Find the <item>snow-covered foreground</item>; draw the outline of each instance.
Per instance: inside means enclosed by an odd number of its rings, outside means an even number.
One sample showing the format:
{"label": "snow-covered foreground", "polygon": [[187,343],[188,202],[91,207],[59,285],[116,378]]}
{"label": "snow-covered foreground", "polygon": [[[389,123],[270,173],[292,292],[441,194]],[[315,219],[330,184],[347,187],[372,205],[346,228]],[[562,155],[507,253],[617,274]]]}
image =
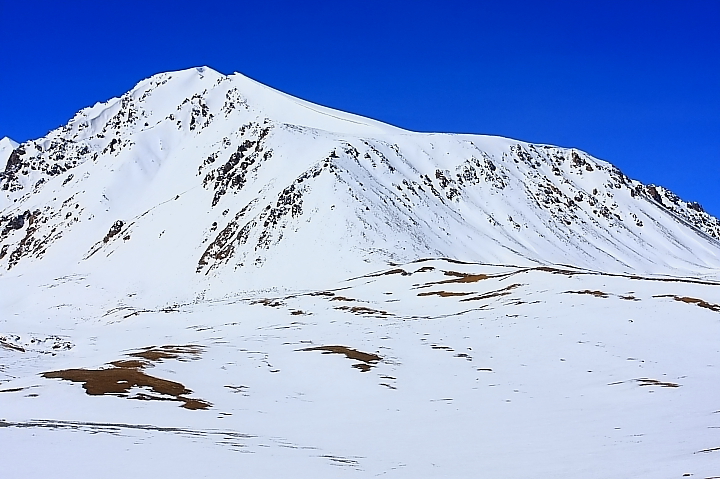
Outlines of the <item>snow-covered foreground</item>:
{"label": "snow-covered foreground", "polygon": [[409,263],[331,285],[324,290],[287,293],[249,292],[217,298],[208,297],[164,308],[127,299],[123,306],[74,318],[72,301],[63,307],[60,300],[85,286],[66,278],[44,285],[47,304],[57,301],[55,312],[39,301],[31,325],[19,314],[4,318],[0,358],[3,370],[0,398],[3,477],[122,477],[159,474],[204,477],[450,477],[645,478],[715,477],[720,470],[720,283],[695,279],[609,275],[571,268],[527,268],[474,264],[438,259]]}

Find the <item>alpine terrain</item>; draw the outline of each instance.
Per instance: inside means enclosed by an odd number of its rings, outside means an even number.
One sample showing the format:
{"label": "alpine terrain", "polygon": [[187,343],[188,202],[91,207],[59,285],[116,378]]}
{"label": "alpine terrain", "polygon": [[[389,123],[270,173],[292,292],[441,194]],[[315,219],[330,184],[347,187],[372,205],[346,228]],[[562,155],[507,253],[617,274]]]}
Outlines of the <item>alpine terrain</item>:
{"label": "alpine terrain", "polygon": [[64,126],[39,139],[18,144],[5,137],[0,144],[0,296],[0,459],[4,477],[111,477],[191,475],[201,477],[679,478],[720,476],[720,221],[664,188],[634,181],[610,164],[578,150],[481,135],[417,133],[303,101],[236,74],[227,76],[205,67],[155,75],[118,98],[81,110]]}

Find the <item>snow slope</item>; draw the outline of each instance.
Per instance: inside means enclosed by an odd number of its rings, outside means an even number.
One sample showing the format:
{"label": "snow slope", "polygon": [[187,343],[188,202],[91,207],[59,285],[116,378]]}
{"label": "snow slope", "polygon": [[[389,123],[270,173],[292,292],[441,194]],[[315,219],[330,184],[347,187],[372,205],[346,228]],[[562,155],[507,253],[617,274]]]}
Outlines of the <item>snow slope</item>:
{"label": "snow slope", "polygon": [[[416,133],[293,98],[238,74],[226,76],[205,67],[154,75],[121,97],[81,110],[68,124],[44,137],[18,145],[1,139],[6,166],[0,177],[0,382],[2,465],[11,477],[102,469],[104,477],[126,477],[127,470],[108,467],[107,461],[134,463],[143,471],[230,478],[240,469],[255,477],[370,477],[670,477],[718,475],[718,335],[720,312],[720,221],[663,188],[632,181],[611,165],[580,151],[489,136]],[[46,462],[9,461],[29,454],[29,447]]]}
{"label": "snow slope", "polygon": [[0,164],[6,163],[9,157],[13,150],[19,146],[19,144],[11,139],[7,137],[3,137],[0,141]]}

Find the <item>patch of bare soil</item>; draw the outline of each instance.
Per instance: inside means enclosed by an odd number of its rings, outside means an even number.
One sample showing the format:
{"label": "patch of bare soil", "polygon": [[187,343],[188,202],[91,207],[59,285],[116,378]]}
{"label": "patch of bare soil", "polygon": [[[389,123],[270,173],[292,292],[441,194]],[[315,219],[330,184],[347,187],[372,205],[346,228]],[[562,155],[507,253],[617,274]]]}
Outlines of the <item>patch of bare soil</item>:
{"label": "patch of bare soil", "polygon": [[417,297],[418,296],[427,296],[436,295],[441,297],[445,297],[464,296],[472,294],[473,293],[467,292],[459,292],[437,291],[433,291],[431,292],[424,292],[418,293]]}
{"label": "patch of bare soil", "polygon": [[180,346],[168,345],[163,346],[154,346],[143,348],[136,352],[127,354],[129,356],[142,358],[151,361],[160,361],[166,359],[173,359],[182,361],[190,359],[198,359],[203,349],[201,346],[193,345],[184,345]]}
{"label": "patch of bare soil", "polygon": [[354,307],[346,306],[338,306],[333,309],[348,311],[355,314],[362,315],[374,315],[382,317],[393,316],[393,314],[385,311],[377,310],[365,307],[359,306],[352,306]]}
{"label": "patch of bare soil", "polygon": [[363,276],[361,277],[368,277],[366,278],[385,276],[397,274],[399,274],[403,276],[409,276],[412,274],[411,273],[400,268],[396,268],[388,271],[377,273],[375,273]]}
{"label": "patch of bare soil", "polygon": [[565,270],[551,267],[541,266],[540,267],[530,268],[533,270],[548,272],[554,274],[574,275],[580,273],[579,271],[569,270]]}
{"label": "patch of bare soil", "polygon": [[596,297],[604,298],[608,298],[609,294],[601,291],[595,290],[596,291],[587,290],[583,290],[581,291],[565,291],[565,293],[578,294],[592,295]]}
{"label": "patch of bare soil", "polygon": [[488,292],[474,297],[461,299],[460,301],[469,301],[489,299],[494,297],[498,297],[507,295],[511,294],[512,290],[523,285],[521,284],[513,284],[499,290]]}
{"label": "patch of bare soil", "polygon": [[[151,362],[173,359],[177,360],[196,359],[202,350],[201,346],[187,345],[185,346],[174,346],[148,347],[127,355],[143,359],[118,360],[110,363],[111,367],[100,369],[73,369],[45,372],[40,375],[50,379],[60,379],[76,382],[80,382],[88,395],[113,395],[132,399],[174,401],[182,402],[182,407],[193,410],[210,408],[211,404],[203,400],[185,397],[193,392],[180,383],[152,376],[145,373],[144,369],[152,366]],[[131,396],[130,390],[136,387],[143,388],[155,394],[137,393]]]}
{"label": "patch of bare soil", "polygon": [[425,272],[434,271],[435,269],[434,267],[430,266],[424,266],[415,271],[415,273],[421,273]]}
{"label": "patch of bare soil", "polygon": [[[701,453],[707,453],[711,452],[720,451],[720,447],[712,447],[714,448],[709,448],[698,451],[696,452]],[[716,479],[720,478],[720,476],[712,476],[714,477],[706,478],[707,479]]]}
{"label": "patch of bare soil", "polygon": [[267,298],[262,299],[250,302],[251,305],[260,304],[270,307],[279,307],[284,305],[285,304],[281,301],[276,299]]}
{"label": "patch of bare soil", "polygon": [[350,298],[342,296],[335,296],[331,298],[330,301],[337,301],[352,302],[356,302],[357,300]]}
{"label": "patch of bare soil", "polygon": [[662,382],[654,379],[644,378],[639,378],[634,380],[639,383],[640,386],[657,386],[662,387],[677,388],[681,386],[676,383],[666,382]]}
{"label": "patch of bare soil", "polygon": [[695,304],[700,307],[706,308],[716,312],[720,312],[720,305],[713,304],[697,298],[676,296],[677,295],[655,295],[654,298],[670,297],[677,301],[684,302],[690,304]]}
{"label": "patch of bare soil", "polygon": [[444,271],[445,276],[450,276],[454,278],[445,280],[427,283],[418,287],[422,288],[426,288],[435,285],[439,285],[455,283],[473,283],[495,277],[490,275],[482,274],[469,274],[461,273],[453,271]]}
{"label": "patch of bare soil", "polygon": [[4,341],[0,340],[0,347],[3,347],[10,350],[21,352],[25,352],[25,349],[20,346],[15,345]]}
{"label": "patch of bare soil", "polygon": [[609,277],[619,277],[633,280],[683,283],[709,285],[710,286],[720,286],[720,283],[691,278],[669,277],[651,277],[635,275],[609,273],[587,270],[579,270],[573,271],[544,266],[539,267],[525,268],[509,273],[493,276],[496,279],[509,277],[514,275],[536,271],[548,272],[554,274],[563,274],[568,276],[579,275],[604,276]]}
{"label": "patch of bare soil", "polygon": [[343,354],[349,359],[362,362],[351,366],[358,369],[362,372],[367,372],[379,362],[383,359],[379,356],[372,353],[367,353],[352,349],[345,346],[332,345],[330,346],[321,346],[304,348],[297,351],[320,351],[324,354]]}
{"label": "patch of bare soil", "polygon": [[11,392],[18,392],[23,390],[27,388],[21,387],[18,388],[12,388],[8,389],[0,390],[0,393]]}
{"label": "patch of bare soil", "polygon": [[416,260],[411,262],[411,264],[438,260],[445,261],[451,263],[465,265],[478,265],[482,263],[475,263],[463,261],[451,258],[445,257],[436,257],[434,258],[424,258]]}

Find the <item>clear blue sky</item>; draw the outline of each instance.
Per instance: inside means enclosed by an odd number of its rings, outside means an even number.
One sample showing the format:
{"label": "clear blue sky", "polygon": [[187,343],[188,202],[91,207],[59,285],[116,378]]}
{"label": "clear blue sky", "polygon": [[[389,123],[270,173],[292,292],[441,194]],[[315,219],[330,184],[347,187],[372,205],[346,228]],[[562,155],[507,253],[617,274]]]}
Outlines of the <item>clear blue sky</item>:
{"label": "clear blue sky", "polygon": [[35,138],[66,122],[78,109],[126,92],[139,80],[157,72],[206,65],[228,74],[236,70],[274,87],[307,100],[386,121],[413,130],[496,134],[529,141],[576,147],[615,164],[634,179],[667,186],[686,200],[699,201],[712,214],[720,213],[720,0],[492,1],[261,1],[55,0],[0,0],[0,135],[20,141]]}

